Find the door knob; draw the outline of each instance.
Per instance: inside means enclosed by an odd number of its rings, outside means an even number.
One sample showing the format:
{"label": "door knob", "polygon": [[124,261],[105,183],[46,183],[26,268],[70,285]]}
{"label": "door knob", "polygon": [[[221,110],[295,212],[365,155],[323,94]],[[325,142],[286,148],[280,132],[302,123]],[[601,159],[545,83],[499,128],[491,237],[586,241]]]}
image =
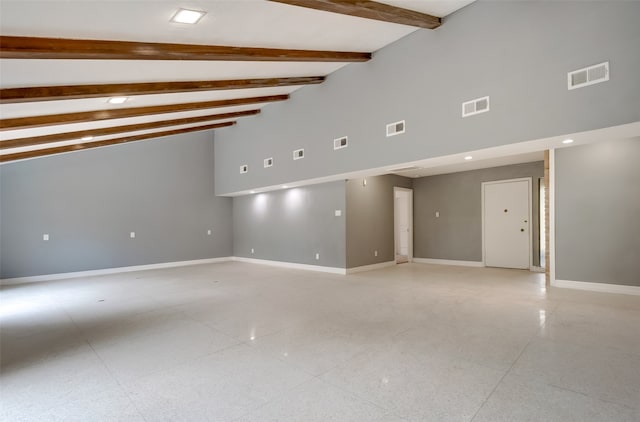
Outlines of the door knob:
{"label": "door knob", "polygon": [[519,230],[522,232],[526,231],[522,228]]}

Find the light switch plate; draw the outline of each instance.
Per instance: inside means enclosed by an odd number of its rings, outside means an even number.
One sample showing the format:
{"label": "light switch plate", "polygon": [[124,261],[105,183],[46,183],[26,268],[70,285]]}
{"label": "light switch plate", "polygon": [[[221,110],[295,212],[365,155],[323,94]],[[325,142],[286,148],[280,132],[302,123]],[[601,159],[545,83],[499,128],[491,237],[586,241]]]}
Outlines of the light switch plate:
{"label": "light switch plate", "polygon": [[48,241],[49,239],[49,234],[43,234],[43,241]]}
{"label": "light switch plate", "polygon": [[136,233],[134,232],[130,232],[130,238],[132,238],[132,239],[136,237]]}
{"label": "light switch plate", "polygon": [[342,215],[342,211],[340,210],[335,210],[335,215],[336,217],[340,217]]}
{"label": "light switch plate", "polygon": [[439,218],[440,214],[439,211],[436,211],[435,216],[437,218]]}
{"label": "light switch plate", "polygon": [[210,229],[207,230],[207,235],[211,235],[212,234],[212,230]]}

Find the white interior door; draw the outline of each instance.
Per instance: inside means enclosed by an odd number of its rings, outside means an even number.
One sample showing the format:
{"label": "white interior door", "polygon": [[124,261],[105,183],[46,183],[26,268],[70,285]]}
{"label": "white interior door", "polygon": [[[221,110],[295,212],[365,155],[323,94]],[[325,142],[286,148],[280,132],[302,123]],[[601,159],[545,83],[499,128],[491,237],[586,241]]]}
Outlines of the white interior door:
{"label": "white interior door", "polygon": [[412,189],[394,188],[394,214],[395,250],[396,262],[406,262],[412,260],[412,248],[413,244],[412,225]]}
{"label": "white interior door", "polygon": [[484,261],[486,266],[495,267],[526,269],[530,268],[531,250],[531,207],[531,179],[517,179],[506,181],[483,183],[483,221]]}

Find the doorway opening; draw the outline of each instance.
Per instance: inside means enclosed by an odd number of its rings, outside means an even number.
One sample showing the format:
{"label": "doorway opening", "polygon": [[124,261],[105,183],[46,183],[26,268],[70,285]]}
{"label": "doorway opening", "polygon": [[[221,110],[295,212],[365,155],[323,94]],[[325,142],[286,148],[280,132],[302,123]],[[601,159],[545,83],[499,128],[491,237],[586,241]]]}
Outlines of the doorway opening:
{"label": "doorway opening", "polygon": [[394,187],[394,239],[395,261],[397,264],[411,262],[413,258],[413,190],[399,187]]}

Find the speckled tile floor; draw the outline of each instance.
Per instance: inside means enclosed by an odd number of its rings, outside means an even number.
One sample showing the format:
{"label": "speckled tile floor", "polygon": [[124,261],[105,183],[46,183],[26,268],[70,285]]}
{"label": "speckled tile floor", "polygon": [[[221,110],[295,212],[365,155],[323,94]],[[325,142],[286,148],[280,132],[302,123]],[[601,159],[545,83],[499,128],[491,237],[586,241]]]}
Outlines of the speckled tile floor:
{"label": "speckled tile floor", "polygon": [[543,275],[526,271],[405,264],[381,270],[344,276],[232,262],[9,286],[0,291],[0,419],[8,421],[369,421],[640,421],[640,297],[544,288]]}

